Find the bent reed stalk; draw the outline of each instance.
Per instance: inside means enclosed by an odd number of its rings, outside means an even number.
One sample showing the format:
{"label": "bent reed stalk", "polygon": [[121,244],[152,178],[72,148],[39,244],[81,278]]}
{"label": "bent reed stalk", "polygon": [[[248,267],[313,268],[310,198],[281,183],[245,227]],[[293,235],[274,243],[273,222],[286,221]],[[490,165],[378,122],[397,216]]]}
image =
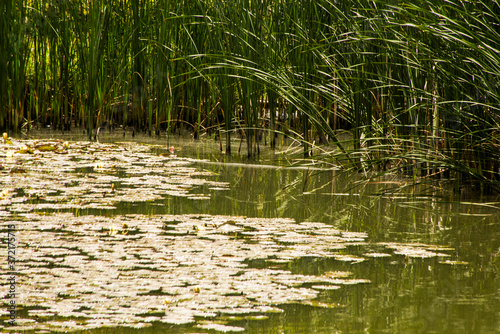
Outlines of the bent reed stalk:
{"label": "bent reed stalk", "polygon": [[[346,169],[402,172],[423,179],[454,179],[459,188],[463,182],[478,181],[481,188],[498,189],[500,160],[499,95],[500,59],[500,5],[498,0],[444,2],[436,0],[380,1],[292,0],[260,1],[185,0],[180,2],[141,0],[52,1],[8,0],[0,4],[1,21],[0,64],[0,128],[28,131],[33,125],[50,125],[54,128],[68,130],[74,126],[83,126],[91,137],[99,127],[119,125],[153,133],[191,131],[197,137],[206,132],[226,139],[226,152],[231,152],[231,134],[238,133],[246,140],[249,155],[257,155],[264,132],[271,135],[270,144],[275,147],[275,133],[285,133],[304,143],[304,154],[311,155],[315,146],[333,142],[337,148],[321,158],[341,165]],[[336,137],[338,129],[349,130],[353,138],[344,143]]]}

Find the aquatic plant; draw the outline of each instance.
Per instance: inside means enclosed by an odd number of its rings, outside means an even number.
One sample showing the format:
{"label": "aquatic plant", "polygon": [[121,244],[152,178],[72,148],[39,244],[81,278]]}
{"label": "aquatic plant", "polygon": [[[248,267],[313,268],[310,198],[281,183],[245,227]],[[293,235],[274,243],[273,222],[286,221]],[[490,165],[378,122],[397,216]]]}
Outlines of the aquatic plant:
{"label": "aquatic plant", "polygon": [[[338,2],[331,0],[311,1],[187,0],[175,3],[138,0],[123,2],[100,0],[82,4],[71,1],[10,0],[2,4],[1,34],[6,37],[0,43],[0,85],[1,102],[0,127],[26,130],[36,124],[63,129],[82,124],[91,138],[99,128],[121,126],[154,133],[191,131],[196,137],[215,133],[218,138],[225,139],[225,152],[231,152],[231,134],[239,134],[246,143],[247,155],[257,155],[262,138],[274,147],[276,134],[294,137],[301,142],[306,155],[316,152],[318,145],[328,152],[325,158],[347,169],[402,173],[421,180],[452,179],[458,190],[464,182],[477,181],[479,188],[498,191],[499,167],[499,97],[498,92],[500,32],[498,28],[500,10],[499,1],[450,2],[419,0],[401,3],[387,0]],[[352,136],[346,143],[337,139],[339,128],[349,130]],[[335,143],[335,150],[322,147],[328,142]]]}
{"label": "aquatic plant", "polygon": [[[256,177],[242,176],[222,178],[208,168],[216,166],[172,154],[169,145],[150,145],[126,142],[110,144],[84,141],[38,140],[21,140],[12,137],[12,144],[0,144],[0,216],[7,225],[15,225],[17,230],[16,261],[18,289],[16,326],[4,326],[3,331],[16,332],[101,330],[106,327],[119,331],[135,328],[168,326],[183,332],[196,328],[219,331],[247,331],[252,322],[272,317],[275,312],[290,317],[289,306],[312,310],[306,317],[314,317],[318,311],[335,310],[348,316],[353,305],[364,304],[364,310],[377,310],[394,296],[401,298],[403,314],[416,305],[407,303],[409,297],[417,301],[423,290],[432,294],[422,308],[435,302],[435,296],[441,296],[444,307],[456,305],[457,292],[468,305],[489,305],[496,296],[486,297],[481,293],[481,302],[471,300],[477,293],[469,288],[478,284],[475,273],[494,272],[497,257],[495,236],[485,243],[484,232],[490,233],[496,211],[486,220],[483,214],[472,225],[467,217],[477,213],[468,202],[461,210],[449,203],[438,207],[435,200],[421,203],[434,209],[416,216],[414,199],[373,197],[362,202],[348,200],[365,194],[340,194],[342,187],[337,184],[324,190],[338,193],[322,193],[335,198],[336,205],[328,204],[327,214],[316,206],[313,211],[321,211],[321,216],[309,215],[305,221],[282,217],[295,216],[290,209],[314,194],[306,193],[302,175],[309,175],[307,169],[272,175],[278,187],[260,181],[262,171],[255,171]],[[228,198],[234,214],[207,214],[197,203],[206,203],[210,206],[224,206],[216,197],[218,193],[245,193],[252,188],[258,188],[238,198]],[[282,202],[280,214],[264,210],[255,217],[245,217],[239,202],[247,204],[253,200],[264,208],[271,203]],[[492,256],[478,257],[479,252],[460,245],[470,245],[471,230],[477,233],[477,242],[484,246],[481,252]],[[172,213],[165,203],[182,198],[181,214]],[[455,230],[468,241],[450,241],[450,230]],[[270,197],[256,198],[264,184]],[[497,291],[495,284],[486,284],[484,292]],[[237,173],[241,166],[219,165]],[[12,273],[5,269],[0,275],[5,281]],[[190,211],[184,206],[195,201],[196,208]],[[352,314],[354,323],[358,323],[360,311]],[[396,214],[409,209],[409,218]],[[162,207],[159,211],[143,209],[152,206]],[[485,207],[495,207],[495,203],[479,203]],[[369,217],[373,211],[383,213],[378,217]],[[329,314],[325,321],[336,327]],[[453,287],[447,292],[442,289],[447,283]],[[241,182],[252,183],[252,187],[242,187]],[[356,303],[355,295],[359,296],[365,303]],[[282,203],[285,196],[294,203]],[[456,223],[450,223],[450,216],[456,216]],[[310,179],[310,187],[319,185]],[[231,184],[221,181],[230,178]]]}

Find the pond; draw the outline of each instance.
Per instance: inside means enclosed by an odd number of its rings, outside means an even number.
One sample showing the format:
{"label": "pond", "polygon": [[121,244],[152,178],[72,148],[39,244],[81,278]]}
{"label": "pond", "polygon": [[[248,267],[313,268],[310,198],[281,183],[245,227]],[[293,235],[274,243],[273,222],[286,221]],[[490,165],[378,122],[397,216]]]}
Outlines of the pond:
{"label": "pond", "polygon": [[124,333],[428,333],[498,333],[500,326],[500,204],[489,197],[458,202],[444,189],[434,188],[431,196],[412,195],[410,190],[396,194],[378,195],[383,186],[402,187],[405,183],[396,177],[379,182],[362,183],[362,178],[307,160],[293,159],[293,144],[273,153],[264,148],[262,157],[252,162],[235,154],[231,158],[219,153],[219,142],[208,140],[103,137],[100,143],[56,135],[51,139],[12,139],[12,144],[0,143],[0,210],[2,247],[2,331],[30,333],[49,332]]}

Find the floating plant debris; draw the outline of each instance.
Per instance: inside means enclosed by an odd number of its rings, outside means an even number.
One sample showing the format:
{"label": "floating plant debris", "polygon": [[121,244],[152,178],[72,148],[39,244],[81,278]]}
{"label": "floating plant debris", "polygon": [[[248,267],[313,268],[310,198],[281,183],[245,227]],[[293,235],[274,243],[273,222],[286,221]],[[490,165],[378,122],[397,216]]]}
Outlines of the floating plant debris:
{"label": "floating plant debris", "polygon": [[212,323],[204,323],[206,324],[201,324],[196,327],[198,327],[203,329],[207,329],[214,330],[218,332],[241,332],[245,331],[245,328],[233,326],[229,326],[220,324]]}
{"label": "floating plant debris", "polygon": [[435,253],[436,250],[448,251],[453,250],[451,247],[428,245],[418,243],[414,244],[388,243],[380,243],[390,249],[394,250],[394,254],[404,255],[410,258],[421,258],[444,257],[448,257],[451,255],[444,253]]}
{"label": "floating plant debris", "polygon": [[[181,196],[196,200],[210,200],[210,194],[193,193],[199,187],[206,185],[210,188],[219,189],[228,189],[228,184],[208,180],[212,173],[189,167],[193,160],[175,156],[161,157],[150,154],[151,147],[135,143],[105,144],[84,142],[62,143],[55,141],[39,143],[35,141],[16,141],[17,150],[13,151],[0,147],[0,158],[5,158],[4,168],[0,171],[1,181],[0,185],[4,188],[22,189],[27,196],[24,201],[13,202],[11,210],[19,212],[27,212],[35,210],[58,209],[114,209],[119,202],[130,202],[153,201],[168,196]],[[43,198],[43,202],[27,201],[34,198]],[[7,170],[10,178],[4,176]],[[57,153],[68,153],[63,155]]]}
{"label": "floating plant debris", "polygon": [[438,262],[442,264],[457,265],[467,265],[470,263],[463,261],[458,261],[446,260],[444,261],[443,261]]}
{"label": "floating plant debris", "polygon": [[[267,313],[282,312],[281,304],[297,304],[323,308],[343,307],[339,304],[322,302],[318,297],[331,291],[350,288],[354,285],[371,283],[345,267],[355,268],[359,262],[397,255],[422,258],[450,256],[442,252],[452,251],[450,247],[419,244],[386,243],[370,244],[366,233],[342,231],[320,222],[299,222],[285,218],[253,218],[237,216],[207,215],[118,214],[102,215],[81,214],[76,208],[114,210],[119,203],[152,202],[169,196],[178,196],[198,201],[210,200],[210,195],[200,190],[227,191],[231,185],[209,179],[215,174],[191,166],[194,161],[170,154],[161,156],[151,153],[151,146],[132,143],[106,144],[82,142],[36,141],[17,141],[12,144],[0,146],[0,156],[4,168],[0,170],[0,218],[17,226],[17,270],[23,274],[18,276],[19,306],[28,310],[13,331],[73,331],[122,326],[134,328],[150,327],[155,322],[180,325],[189,324],[204,330],[223,332],[242,332],[244,328],[230,325],[231,317],[246,319],[267,319]],[[339,269],[315,273],[296,273],[289,264],[294,261],[308,258],[326,259],[337,264]],[[462,264],[462,262],[448,260],[444,264]],[[0,273],[4,282],[8,273]]]}
{"label": "floating plant debris", "polygon": [[391,254],[383,253],[378,253],[372,252],[374,253],[365,253],[364,255],[365,257],[380,258],[389,257],[393,256]]}
{"label": "floating plant debris", "polygon": [[[19,277],[23,302],[26,307],[36,306],[44,308],[42,314],[57,314],[69,318],[79,318],[79,323],[89,327],[110,326],[129,326],[134,327],[155,321],[178,324],[195,322],[200,312],[208,314],[263,314],[268,311],[267,307],[290,303],[299,303],[320,307],[339,307],[314,300],[322,290],[336,290],[349,285],[370,283],[367,279],[354,277],[351,271],[328,271],[318,275],[295,274],[286,269],[254,268],[247,264],[249,259],[267,259],[289,261],[310,256],[339,258],[341,262],[350,261],[357,264],[363,257],[334,254],[340,247],[332,247],[332,241],[338,244],[349,244],[352,240],[350,236],[328,235],[317,235],[317,229],[327,230],[329,225],[314,226],[298,224],[289,219],[263,219],[239,217],[200,215],[156,215],[76,216],[71,213],[38,214],[34,213],[18,213],[17,228],[23,231],[19,236],[19,270],[27,274]],[[23,329],[47,329],[48,324],[41,316],[36,323],[26,322]],[[59,323],[50,321],[51,328],[68,329],[72,322]],[[226,234],[228,229],[241,231],[245,238],[235,238]],[[300,235],[316,238],[313,246],[306,238],[296,238],[293,231],[300,231]],[[290,242],[283,246],[284,236],[290,236]],[[215,329],[214,324],[209,323],[205,329]],[[165,232],[166,228],[178,234],[172,235]],[[123,231],[135,230],[132,235]],[[186,233],[195,229],[198,233]]]}
{"label": "floating plant debris", "polygon": [[336,290],[341,288],[340,286],[336,285],[315,285],[311,286],[313,289],[322,290]]}

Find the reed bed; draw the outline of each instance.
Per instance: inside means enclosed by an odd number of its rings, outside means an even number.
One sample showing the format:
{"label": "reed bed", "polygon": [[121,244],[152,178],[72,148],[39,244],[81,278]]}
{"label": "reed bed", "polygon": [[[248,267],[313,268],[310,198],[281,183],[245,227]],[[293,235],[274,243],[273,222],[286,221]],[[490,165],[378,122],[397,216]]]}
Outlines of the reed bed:
{"label": "reed bed", "polygon": [[[76,126],[84,127],[91,137],[101,127],[123,126],[158,134],[189,130],[197,137],[205,133],[225,139],[225,152],[231,152],[231,136],[239,136],[246,141],[249,156],[257,155],[261,144],[276,145],[276,134],[285,134],[302,142],[306,156],[330,142],[336,147],[320,158],[345,168],[382,173],[397,171],[423,180],[452,179],[458,187],[473,180],[482,189],[498,190],[500,155],[499,101],[500,47],[500,5],[498,0],[464,1],[413,0],[405,2],[390,0],[371,1],[303,0],[252,1],[246,0],[185,0],[180,2],[141,0],[50,1],[8,0],[1,3],[0,80],[0,128],[28,131],[33,126],[49,126],[67,131]],[[338,129],[350,130],[353,139],[344,141],[337,139]]]}

